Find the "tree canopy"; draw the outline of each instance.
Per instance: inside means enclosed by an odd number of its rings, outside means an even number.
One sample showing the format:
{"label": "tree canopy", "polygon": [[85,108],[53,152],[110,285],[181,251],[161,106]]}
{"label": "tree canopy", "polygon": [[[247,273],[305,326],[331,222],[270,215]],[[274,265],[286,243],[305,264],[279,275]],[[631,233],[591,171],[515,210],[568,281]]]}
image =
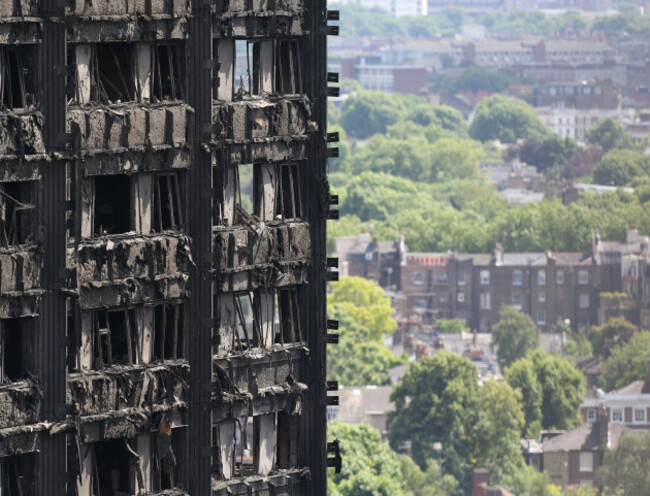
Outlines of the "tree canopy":
{"label": "tree canopy", "polygon": [[607,118],[603,120],[596,126],[586,131],[586,142],[593,145],[597,145],[607,151],[617,148],[626,148],[630,146],[630,140],[622,126],[611,118]]}
{"label": "tree canopy", "polygon": [[574,426],[577,420],[578,407],[583,400],[586,388],[586,382],[582,373],[577,369],[572,360],[556,354],[550,354],[540,349],[536,349],[531,351],[523,358],[514,362],[505,372],[506,381],[516,390],[520,391],[522,395],[527,429],[533,426],[535,421],[541,420],[541,427],[545,429],[568,429]]}
{"label": "tree canopy", "polygon": [[476,108],[475,115],[469,130],[470,136],[475,139],[483,141],[499,140],[504,143],[513,143],[519,139],[532,139],[542,140],[550,136],[551,132],[550,128],[546,127],[530,105],[521,100],[508,98],[500,95],[493,95],[484,99]]}
{"label": "tree canopy", "polygon": [[540,333],[539,329],[528,315],[515,309],[510,306],[505,305],[500,308],[499,315],[499,322],[492,328],[492,335],[491,348],[497,350],[497,357],[501,366],[505,367],[526,355],[528,351],[539,347],[540,337]]}
{"label": "tree canopy", "polygon": [[627,496],[647,496],[650,485],[650,432],[635,432],[633,433],[625,433],[620,439],[615,449],[606,451],[603,465],[597,471],[597,480],[600,484],[614,491],[607,491],[608,494],[617,494],[616,490],[620,490]]}
{"label": "tree canopy", "polygon": [[645,331],[634,333],[630,340],[612,349],[610,355],[602,364],[600,380],[601,386],[607,391],[625,386],[637,380],[645,380],[650,372],[650,362],[647,357],[650,357],[650,332]]}
{"label": "tree canopy", "polygon": [[333,421],[328,426],[328,437],[331,441],[338,439],[340,443],[340,451],[344,461],[340,474],[334,474],[332,470],[328,471],[328,495],[333,496],[408,496],[399,458],[382,440],[380,435],[374,428],[364,423],[355,426]]}
{"label": "tree canopy", "polygon": [[407,357],[395,357],[383,342],[384,335],[392,333],[398,325],[392,317],[394,311],[383,289],[374,282],[360,277],[346,277],[330,285],[331,291],[328,297],[328,311],[330,318],[339,320],[339,342],[337,346],[328,347],[328,377],[344,385],[352,386],[361,385],[386,385],[390,383],[388,370],[405,362]]}
{"label": "tree canopy", "polygon": [[407,110],[400,99],[391,98],[382,92],[373,92],[363,90],[349,96],[342,105],[340,123],[349,134],[357,138],[364,139],[378,133],[385,133],[387,127],[397,122]]}

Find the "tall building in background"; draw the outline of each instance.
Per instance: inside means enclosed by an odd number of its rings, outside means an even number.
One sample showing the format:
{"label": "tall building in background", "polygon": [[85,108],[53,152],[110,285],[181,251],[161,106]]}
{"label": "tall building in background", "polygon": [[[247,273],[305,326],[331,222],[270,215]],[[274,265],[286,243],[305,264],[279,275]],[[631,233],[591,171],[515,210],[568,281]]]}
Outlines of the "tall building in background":
{"label": "tall building in background", "polygon": [[326,134],[327,82],[337,78],[326,73],[326,35],[332,33],[325,1],[265,0],[18,0],[0,2],[0,408],[0,489],[2,496],[70,495],[87,496],[129,495],[326,494],[326,280],[333,277],[326,262],[326,219],[331,215],[327,175],[327,143],[337,138]]}
{"label": "tall building in background", "polygon": [[381,8],[391,13],[394,17],[415,16],[428,15],[428,0],[338,0],[337,3],[346,4],[350,3],[359,5],[370,8],[376,7]]}

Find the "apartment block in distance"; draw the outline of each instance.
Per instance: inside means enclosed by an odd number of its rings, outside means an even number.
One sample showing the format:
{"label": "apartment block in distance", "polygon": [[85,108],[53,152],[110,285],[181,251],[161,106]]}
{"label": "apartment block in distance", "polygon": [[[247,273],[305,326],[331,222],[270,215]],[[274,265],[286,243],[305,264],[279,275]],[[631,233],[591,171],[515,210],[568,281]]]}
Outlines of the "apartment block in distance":
{"label": "apartment block in distance", "polygon": [[325,257],[326,221],[331,216],[327,171],[328,143],[337,139],[326,131],[327,82],[337,78],[326,72],[326,37],[336,33],[324,0],[12,0],[0,2],[0,413],[0,492],[3,496],[234,495],[326,495],[326,465],[340,465],[336,444],[326,445],[326,281],[336,277]]}

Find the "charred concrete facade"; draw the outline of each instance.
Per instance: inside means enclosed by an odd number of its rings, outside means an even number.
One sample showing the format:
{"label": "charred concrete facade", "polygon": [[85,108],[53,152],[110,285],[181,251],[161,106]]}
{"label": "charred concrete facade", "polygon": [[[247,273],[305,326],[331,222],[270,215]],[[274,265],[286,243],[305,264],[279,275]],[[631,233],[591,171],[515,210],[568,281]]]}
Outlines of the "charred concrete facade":
{"label": "charred concrete facade", "polygon": [[327,82],[337,78],[326,72],[326,36],[337,32],[326,23],[335,17],[321,0],[16,0],[0,2],[0,417],[0,494],[25,496],[48,495],[105,496],[127,495],[326,494],[326,466],[341,463],[335,445],[326,445],[326,405],[325,348],[328,341],[325,296],[326,280],[336,278],[335,261],[325,259],[326,220],[335,216],[327,180],[327,157],[337,152],[327,146],[337,137],[326,133]]}

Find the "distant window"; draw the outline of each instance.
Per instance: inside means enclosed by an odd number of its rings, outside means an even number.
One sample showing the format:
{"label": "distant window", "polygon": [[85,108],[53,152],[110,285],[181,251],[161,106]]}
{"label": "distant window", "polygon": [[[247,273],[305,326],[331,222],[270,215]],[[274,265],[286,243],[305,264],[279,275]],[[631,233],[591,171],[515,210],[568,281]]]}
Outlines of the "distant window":
{"label": "distant window", "polygon": [[617,423],[623,423],[623,408],[621,407],[614,407],[612,408],[611,409],[611,421]]}
{"label": "distant window", "polygon": [[446,303],[447,301],[447,293],[442,293],[439,295],[439,299],[440,303]]}
{"label": "distant window", "polygon": [[490,274],[488,270],[481,270],[480,273],[480,284],[483,285],[489,285],[490,283]]}
{"label": "distant window", "polygon": [[447,278],[447,273],[443,271],[439,273],[438,280],[441,283],[446,283],[448,279]]}
{"label": "distant window", "polygon": [[428,308],[428,302],[426,297],[416,297],[414,300],[413,307],[417,309],[424,309]]}
{"label": "distant window", "polygon": [[593,472],[593,452],[580,452],[580,472]]}
{"label": "distant window", "polygon": [[545,270],[538,270],[537,273],[537,283],[540,287],[541,286],[545,285],[546,281],[546,274]]}
{"label": "distant window", "polygon": [[463,271],[459,271],[457,277],[457,283],[461,285],[465,284],[465,272]]}
{"label": "distant window", "polygon": [[590,422],[595,422],[596,420],[596,409],[592,408],[589,408],[587,411],[587,421]]}
{"label": "distant window", "polygon": [[644,408],[634,408],[633,415],[633,419],[634,423],[638,423],[645,424],[646,422],[646,409]]}
{"label": "distant window", "polygon": [[537,324],[540,325],[546,325],[546,311],[542,310],[541,310],[537,312]]}
{"label": "distant window", "polygon": [[523,279],[521,270],[514,270],[512,274],[512,284],[515,285],[522,285],[522,281]]}
{"label": "distant window", "polygon": [[587,293],[581,293],[579,297],[579,307],[582,309],[588,309],[590,305],[589,300],[589,294]]}
{"label": "distant window", "polygon": [[564,284],[564,271],[560,271],[562,270],[556,272],[556,283],[557,285],[561,285]]}
{"label": "distant window", "polygon": [[487,310],[491,309],[491,294],[486,292],[482,292],[480,296],[480,301],[481,309]]}
{"label": "distant window", "polygon": [[465,301],[465,296],[463,292],[459,292],[457,295],[457,301],[461,303]]}
{"label": "distant window", "polygon": [[521,292],[517,292],[519,291],[512,293],[512,304],[518,306],[520,306],[522,303],[522,296]]}
{"label": "distant window", "polygon": [[541,302],[545,302],[546,300],[546,293],[542,291],[538,293],[538,301]]}
{"label": "distant window", "polygon": [[424,276],[422,272],[416,272],[413,277],[413,284],[416,285],[423,285],[424,283]]}
{"label": "distant window", "polygon": [[588,284],[589,282],[589,274],[587,270],[580,270],[578,273],[578,283],[584,285]]}

